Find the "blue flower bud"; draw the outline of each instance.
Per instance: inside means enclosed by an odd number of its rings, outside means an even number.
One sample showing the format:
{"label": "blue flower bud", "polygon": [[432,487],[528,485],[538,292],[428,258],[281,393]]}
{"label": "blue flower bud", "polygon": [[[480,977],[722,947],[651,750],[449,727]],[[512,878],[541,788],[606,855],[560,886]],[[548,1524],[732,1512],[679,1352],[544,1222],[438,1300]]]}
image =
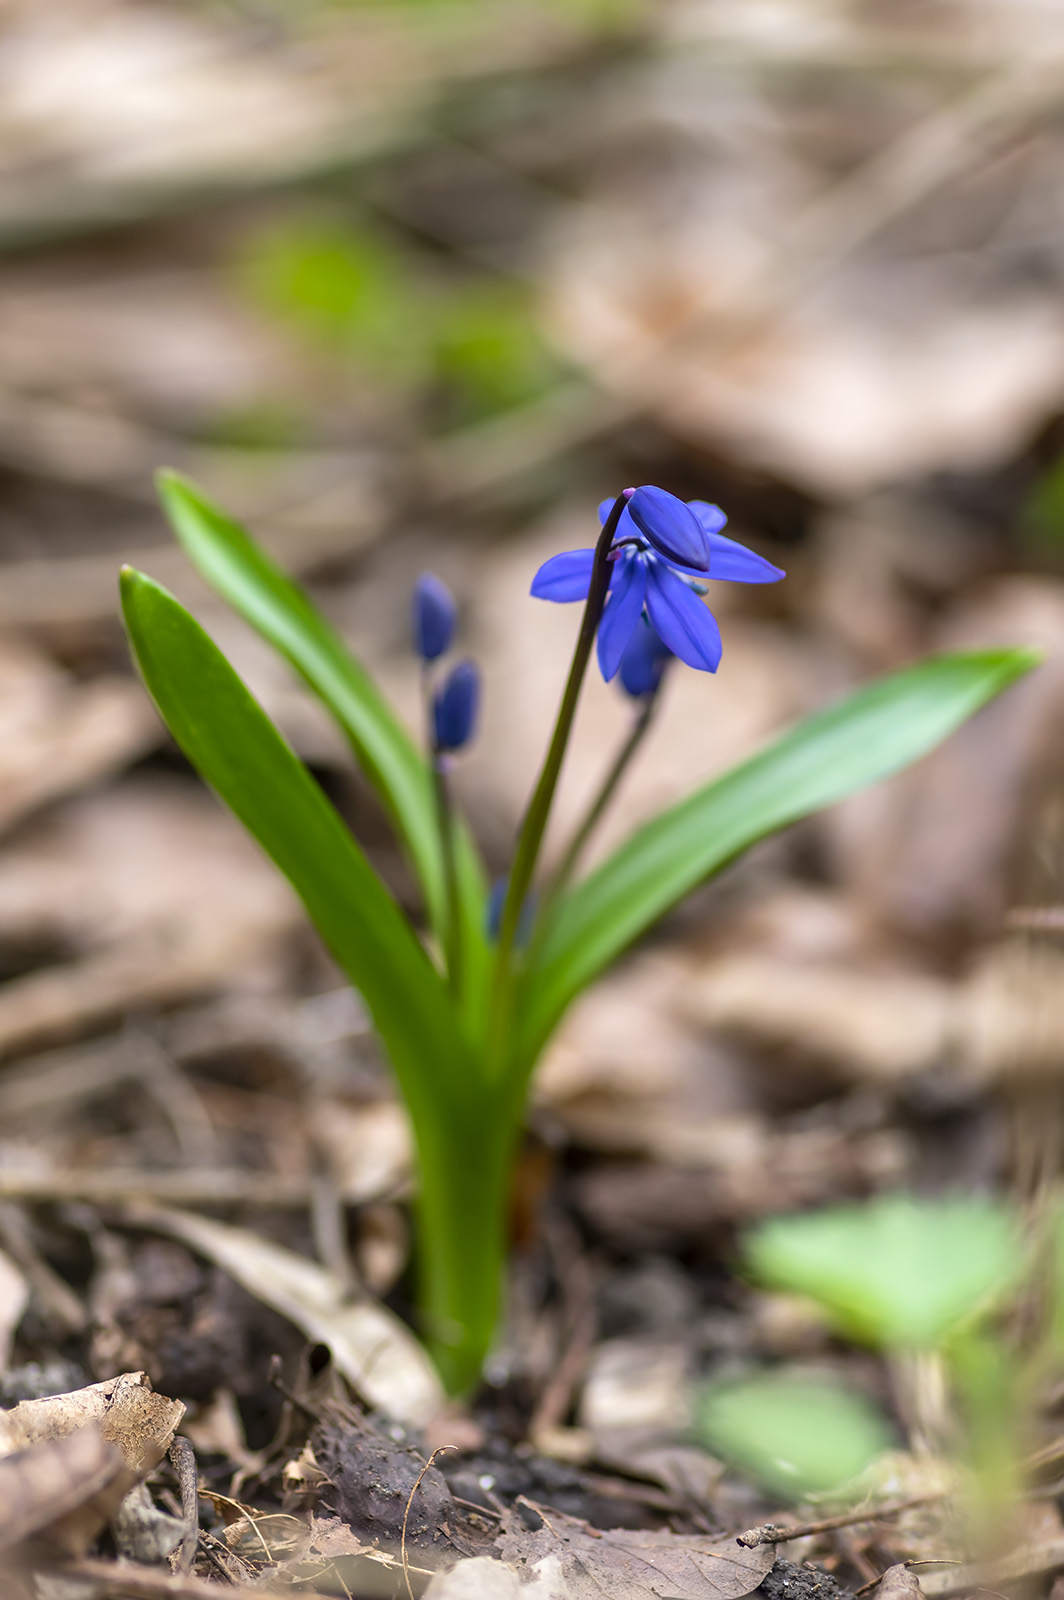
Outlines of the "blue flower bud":
{"label": "blue flower bud", "polygon": [[685,503],[662,489],[652,486],[641,486],[628,501],[627,512],[640,532],[659,553],[675,565],[707,572],[710,564],[709,540],[697,516]]}
{"label": "blue flower bud", "polygon": [[620,661],[619,678],[623,689],[632,699],[641,699],[656,690],[672,653],[644,618],[636,627]]}
{"label": "blue flower bud", "polygon": [[[504,907],[509,885],[509,877],[502,877],[494,881],[489,892],[485,921],[488,938],[493,943],[498,941]],[[527,945],[536,908],[536,894],[530,891],[521,910],[515,942],[519,948]]]}
{"label": "blue flower bud", "polygon": [[462,660],[454,667],[435,696],[433,709],[434,713],[435,746],[438,751],[455,751],[468,743],[474,732],[480,697],[480,676],[476,665],[471,660]]}
{"label": "blue flower bud", "polygon": [[434,661],[448,649],[454,632],[456,609],[452,596],[444,583],[432,573],[424,573],[419,577],[413,593],[412,608],[412,629],[415,652],[425,661]]}

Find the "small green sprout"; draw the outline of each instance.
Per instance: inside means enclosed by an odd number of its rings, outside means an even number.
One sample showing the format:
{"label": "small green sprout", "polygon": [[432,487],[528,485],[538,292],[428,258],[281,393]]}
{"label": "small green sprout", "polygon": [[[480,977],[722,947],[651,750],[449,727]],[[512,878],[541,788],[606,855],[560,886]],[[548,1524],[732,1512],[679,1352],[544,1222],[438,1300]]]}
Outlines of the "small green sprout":
{"label": "small green sprout", "polygon": [[[931,1359],[939,1363],[951,1403],[947,1432],[933,1442],[966,1465],[971,1506],[984,1521],[1015,1495],[1022,1426],[1034,1363],[1016,1354],[1001,1336],[994,1319],[1024,1285],[1035,1261],[1011,1208],[985,1197],[929,1199],[896,1195],[803,1215],[772,1218],[750,1231],[744,1253],[751,1276],[763,1286],[811,1298],[841,1335],[884,1353],[896,1378]],[[764,1464],[792,1458],[796,1410],[786,1394],[791,1380],[776,1374],[752,1378],[736,1389],[708,1392],[701,1413],[706,1442],[765,1485],[785,1493],[788,1486]],[[804,1413],[828,1460],[858,1459],[873,1437],[864,1410],[847,1391],[824,1384]],[[833,1487],[821,1477],[795,1470],[789,1487],[792,1495]],[[886,1421],[879,1418],[880,1437],[887,1433]]]}
{"label": "small green sprout", "polygon": [[897,1349],[938,1349],[951,1332],[999,1297],[1016,1279],[1023,1267],[1016,1222],[1005,1207],[986,1199],[925,1200],[898,1194],[864,1204],[769,1220],[752,1231],[746,1242],[746,1259],[752,1275],[766,1287],[803,1294],[817,1302],[845,1335],[875,1348]]}
{"label": "small green sprout", "polygon": [[700,1401],[696,1422],[699,1433],[711,1450],[734,1464],[767,1489],[789,1500],[841,1489],[858,1477],[873,1459],[892,1446],[891,1431],[877,1408],[863,1396],[828,1382],[773,1373],[721,1386],[707,1392]]}

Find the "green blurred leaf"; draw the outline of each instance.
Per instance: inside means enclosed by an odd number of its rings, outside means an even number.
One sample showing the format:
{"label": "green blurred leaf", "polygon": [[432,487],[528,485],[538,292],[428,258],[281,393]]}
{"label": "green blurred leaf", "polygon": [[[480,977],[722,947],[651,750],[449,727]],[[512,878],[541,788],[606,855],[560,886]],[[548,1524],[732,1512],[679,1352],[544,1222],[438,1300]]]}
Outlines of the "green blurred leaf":
{"label": "green blurred leaf", "polygon": [[147,688],[180,748],[292,884],[329,949],[362,994],[388,1050],[416,1127],[439,1120],[439,1078],[458,1089],[474,1080],[443,983],[404,918],[327,799],[208,635],[167,591],[129,567],[122,574],[123,611],[132,646]]}
{"label": "green blurred leaf", "polygon": [[768,1287],[802,1293],[816,1300],[848,1335],[880,1348],[934,1348],[993,1301],[1015,1278],[1023,1259],[1015,1221],[1009,1210],[987,1198],[927,1199],[901,1195],[809,1214],[771,1219],[754,1229],[746,1239],[746,1259],[753,1274]]}
{"label": "green blurred leaf", "polygon": [[571,1000],[634,939],[703,880],[765,836],[903,768],[931,750],[980,707],[1037,664],[1037,653],[1027,650],[998,650],[934,658],[865,686],[839,704],[800,723],[764,751],[661,814],[636,832],[602,865],[566,896],[526,982],[519,1053],[526,1062],[534,1059]]}
{"label": "green blurred leaf", "polygon": [[305,336],[331,352],[352,356],[389,383],[423,378],[429,337],[424,294],[401,252],[372,231],[332,221],[310,222],[302,220],[273,227],[253,237],[245,249],[239,276],[252,298],[265,310],[298,329]]}
{"label": "green blurred leaf", "polygon": [[877,1455],[890,1447],[892,1440],[885,1420],[872,1404],[859,1395],[826,1382],[771,1374],[710,1390],[702,1398],[697,1408],[696,1429],[706,1446],[772,1492],[793,1499],[840,1488],[858,1476]]}
{"label": "green blurred leaf", "polygon": [[1045,549],[1059,550],[1064,544],[1064,455],[1040,475],[1029,493],[1020,513],[1020,527],[1028,542]]}
{"label": "green blurred leaf", "polygon": [[561,368],[548,351],[538,331],[526,293],[514,285],[491,281],[470,285],[441,302],[437,309],[433,346],[437,380],[450,392],[451,425],[463,424],[536,398],[561,377]]}
{"label": "green blurred leaf", "polygon": [[[446,924],[446,896],[434,790],[429,767],[369,675],[310,600],[238,523],[224,514],[195,485],[175,472],[164,470],[156,478],[161,499],[178,540],[200,574],[240,615],[289,660],[334,716],[349,739],[359,763],[393,821],[419,879],[432,925],[440,935]],[[466,1002],[471,1017],[480,1015],[489,954],[484,931],[485,876],[469,831],[459,822],[455,837],[464,934]]]}

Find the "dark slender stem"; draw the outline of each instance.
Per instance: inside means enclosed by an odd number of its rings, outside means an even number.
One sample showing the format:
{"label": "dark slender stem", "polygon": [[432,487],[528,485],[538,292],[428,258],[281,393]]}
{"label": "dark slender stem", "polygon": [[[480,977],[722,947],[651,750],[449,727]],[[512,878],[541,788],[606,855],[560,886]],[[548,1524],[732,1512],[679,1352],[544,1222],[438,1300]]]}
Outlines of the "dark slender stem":
{"label": "dark slender stem", "polygon": [[452,994],[457,995],[461,992],[462,972],[462,931],[459,904],[455,841],[454,815],[445,768],[445,758],[437,751],[433,752],[433,773],[443,864],[446,908],[446,950],[448,981]]}
{"label": "dark slender stem", "polygon": [[453,808],[446,775],[445,758],[436,746],[431,672],[430,664],[422,660],[420,678],[427,746],[431,761],[444,882],[445,923],[441,935],[449,985],[453,994],[459,995],[462,973],[462,932],[459,904]]}
{"label": "dark slender stem", "polygon": [[531,884],[562,765],[593,643],[606,601],[610,577],[609,554],[616,529],[627,502],[623,494],[616,499],[596,544],[587,600],[568,678],[548,751],[520,829],[500,925],[493,996],[492,1038],[497,1045],[508,1007],[513,948],[524,903]]}
{"label": "dark slender stem", "polygon": [[626,771],[638,749],[651,723],[658,700],[660,681],[645,697],[634,720],[630,733],[619,751],[596,796],[575,833],[565,854],[552,879],[547,898],[551,902],[568,882],[588,840],[610,803]]}

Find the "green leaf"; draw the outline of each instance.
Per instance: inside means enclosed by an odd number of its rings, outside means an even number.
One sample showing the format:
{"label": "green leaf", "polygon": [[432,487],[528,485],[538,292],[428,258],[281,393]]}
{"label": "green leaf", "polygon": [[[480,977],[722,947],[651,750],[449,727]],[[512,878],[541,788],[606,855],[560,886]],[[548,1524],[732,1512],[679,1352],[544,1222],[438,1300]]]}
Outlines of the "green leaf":
{"label": "green leaf", "polygon": [[[284,573],[242,527],[213,505],[194,484],[168,469],[157,476],[160,498],[182,547],[204,579],[296,668],[345,731],[363,770],[390,815],[420,880],[430,920],[441,941],[446,922],[446,898],[434,789],[427,764],[371,678],[301,588]],[[467,829],[460,825],[455,833],[463,929],[467,1008],[479,1012],[489,962],[484,929],[485,880],[482,866]]]}
{"label": "green leaf", "polygon": [[712,1452],[729,1461],[772,1492],[793,1500],[806,1494],[832,1491],[852,1481],[892,1442],[886,1422],[876,1408],[859,1395],[828,1382],[771,1374],[712,1389],[701,1398],[696,1417],[696,1430]]}
{"label": "green leaf", "polygon": [[212,640],[172,595],[144,575],[126,567],[122,575],[122,604],[129,636],[148,691],[182,751],[294,886],[327,946],[363,996],[389,1052],[416,1128],[431,1128],[439,1118],[444,1083],[451,1094],[475,1082],[444,984],[403,916],[330,803]]}
{"label": "green leaf", "polygon": [[985,1198],[927,1199],[897,1195],[805,1215],[776,1217],[755,1228],[746,1239],[746,1259],[757,1280],[772,1288],[798,1292],[816,1300],[846,1334],[876,1347],[933,1349],[984,1308],[1012,1282],[1023,1261],[1015,1220],[1006,1208]]}
{"label": "green leaf", "polygon": [[572,999],[633,940],[702,881],[766,835],[895,772],[931,750],[979,708],[1035,665],[1039,657],[1030,650],[998,650],[933,658],[863,687],[838,705],[804,720],[765,750],[650,821],[564,899],[526,984],[519,1054],[526,1063],[533,1060]]}

